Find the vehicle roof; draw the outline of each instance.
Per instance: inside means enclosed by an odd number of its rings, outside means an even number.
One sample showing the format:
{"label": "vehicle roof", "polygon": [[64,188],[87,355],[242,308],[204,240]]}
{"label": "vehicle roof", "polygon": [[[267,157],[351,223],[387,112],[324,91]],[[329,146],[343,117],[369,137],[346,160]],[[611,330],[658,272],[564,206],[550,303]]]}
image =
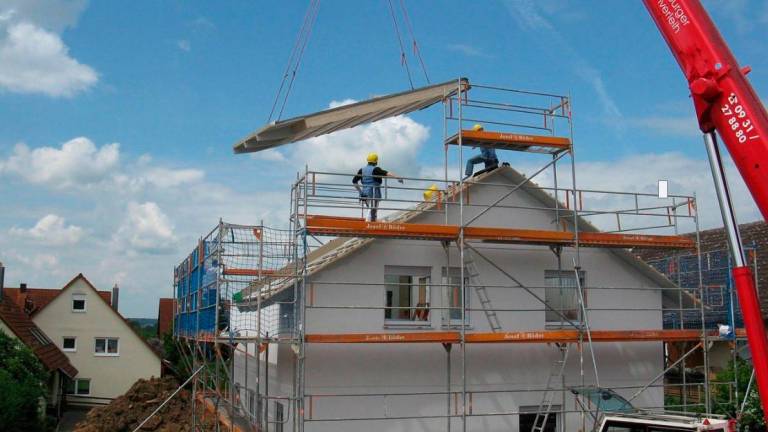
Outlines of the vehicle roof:
{"label": "vehicle roof", "polygon": [[[676,415],[669,414],[639,413],[624,414],[618,413],[611,413],[603,415],[602,423],[613,420],[618,421],[641,424],[678,427],[691,429],[702,425],[704,418],[696,416]],[[716,426],[727,425],[728,421],[724,419],[706,417],[712,426]]]}

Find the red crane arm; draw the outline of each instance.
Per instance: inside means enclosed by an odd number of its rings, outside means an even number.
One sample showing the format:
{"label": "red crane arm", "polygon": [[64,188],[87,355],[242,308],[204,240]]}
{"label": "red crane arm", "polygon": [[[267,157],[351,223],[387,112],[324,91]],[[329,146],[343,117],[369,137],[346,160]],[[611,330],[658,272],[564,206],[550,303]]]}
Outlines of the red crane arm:
{"label": "red crane arm", "polygon": [[741,68],[724,40],[699,0],[643,0],[680,66],[689,84],[701,130],[705,132],[718,131],[764,218],[768,220],[768,113],[746,78],[749,68]]}
{"label": "red crane arm", "polygon": [[700,128],[704,133],[711,167],[734,262],[733,277],[743,315],[764,416],[768,425],[768,341],[751,270],[744,260],[742,247],[723,167],[713,132],[718,131],[764,218],[768,219],[768,114],[745,76],[749,72],[749,68],[741,68],[699,0],[642,0],[677,60],[689,84]]}

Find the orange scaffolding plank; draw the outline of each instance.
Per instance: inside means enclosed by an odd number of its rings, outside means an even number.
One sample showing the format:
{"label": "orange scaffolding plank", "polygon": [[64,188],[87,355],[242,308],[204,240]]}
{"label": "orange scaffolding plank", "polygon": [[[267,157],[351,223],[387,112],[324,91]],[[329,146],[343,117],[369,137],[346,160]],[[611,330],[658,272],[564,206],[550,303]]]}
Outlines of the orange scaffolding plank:
{"label": "orange scaffolding plank", "polygon": [[[376,333],[326,334],[307,334],[304,339],[308,343],[459,343],[461,339],[460,333],[454,331],[444,332]],[[466,343],[571,343],[580,341],[579,331],[575,330],[546,330],[534,331],[466,333],[465,337]],[[644,342],[663,341],[667,342],[686,341],[695,341],[701,338],[701,330],[690,330],[673,329],[669,330],[591,330],[592,342]],[[737,329],[737,337],[745,337],[744,329]],[[717,331],[709,332],[709,337],[717,337]]]}
{"label": "orange scaffolding plank", "polygon": [[307,334],[305,337],[306,342],[311,343],[416,343],[433,342],[456,343],[460,342],[460,333],[451,331],[444,332],[419,332],[397,333],[369,333],[347,334]]}
{"label": "orange scaffolding plank", "polygon": [[288,277],[293,274],[284,270],[262,269],[261,270],[257,269],[229,268],[225,268],[223,271],[223,275],[236,276],[250,276],[257,277],[261,276],[266,277]]}
{"label": "orange scaffolding plank", "polygon": [[[484,131],[462,130],[461,134],[463,146],[472,146],[489,147],[503,150],[522,151],[542,153],[556,153],[561,151],[570,149],[571,145],[570,139],[565,137],[534,135],[515,133]],[[455,134],[445,142],[450,145],[458,145],[459,135]]]}
{"label": "orange scaffolding plank", "polygon": [[[423,224],[392,222],[369,222],[361,220],[308,215],[306,229],[309,234],[348,237],[403,238],[430,240],[453,240],[458,238],[459,227],[455,225]],[[573,232],[559,231],[482,227],[466,227],[464,231],[464,239],[516,244],[559,245],[569,246],[575,244],[575,237]],[[694,240],[681,236],[626,234],[594,232],[579,232],[579,246],[594,247],[608,247],[623,248],[640,247],[664,249],[688,249],[694,246]]]}

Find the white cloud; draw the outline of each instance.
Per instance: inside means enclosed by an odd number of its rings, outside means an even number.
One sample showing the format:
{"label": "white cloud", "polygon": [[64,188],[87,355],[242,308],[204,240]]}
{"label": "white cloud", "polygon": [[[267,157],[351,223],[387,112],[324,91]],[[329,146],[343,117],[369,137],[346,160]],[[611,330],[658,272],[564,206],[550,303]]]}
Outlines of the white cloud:
{"label": "white cloud", "polygon": [[685,116],[647,116],[649,117],[628,118],[627,123],[632,126],[635,126],[650,130],[660,135],[690,137],[701,137],[701,132],[697,126],[697,121],[695,117]]}
{"label": "white cloud", "polygon": [[[573,69],[580,78],[592,87],[602,107],[607,124],[611,126],[619,133],[623,132],[624,119],[618,104],[608,90],[602,77],[601,71],[592,65],[574,48],[569,39],[565,37],[559,32],[558,27],[549,20],[546,15],[560,13],[558,9],[549,2],[535,2],[531,0],[506,0],[505,4],[510,14],[520,28],[536,36],[535,40],[542,45],[547,45],[545,52],[555,52],[564,55],[572,64]],[[538,37],[544,33],[548,34],[546,38]]]}
{"label": "white cloud", "polygon": [[493,57],[481,49],[475,46],[467,44],[461,43],[457,43],[455,44],[449,44],[447,47],[449,50],[458,52],[470,57],[487,58],[491,58]]}
{"label": "white cloud", "polygon": [[50,245],[72,245],[78,243],[82,237],[84,232],[82,228],[74,225],[65,225],[65,219],[60,216],[53,214],[48,214],[39,220],[34,227],[27,229],[11,227],[10,234],[23,238],[27,238]]}
{"label": "white cloud", "polygon": [[12,251],[8,256],[25,266],[37,271],[55,274],[60,272],[59,266],[60,262],[58,258],[54,255],[43,253],[31,254],[33,255],[19,254],[18,252]]}
{"label": "white cloud", "polygon": [[143,203],[130,202],[127,207],[126,217],[113,238],[114,244],[119,248],[133,252],[152,254],[164,254],[175,250],[177,240],[174,234],[174,227],[167,215],[161,210],[157,203],[148,201]]}
{"label": "white cloud", "polygon": [[282,162],[287,160],[285,156],[279,150],[275,149],[268,149],[260,152],[251,153],[251,157],[256,160],[260,160],[274,162]]}
{"label": "white cloud", "polygon": [[[708,163],[705,159],[692,158],[679,153],[663,153],[661,154],[640,154],[616,160],[607,161],[577,162],[577,188],[584,189],[630,192],[638,192],[656,194],[658,180],[669,180],[669,194],[688,195],[697,194],[700,224],[703,229],[723,226]],[[732,162],[728,159],[725,163],[738,220],[742,223],[760,219],[760,214],[748,190]],[[634,208],[634,200],[630,197],[611,196],[593,193],[584,195],[584,209],[603,209]],[[613,230],[617,228],[615,216],[599,218],[591,218],[603,229]],[[551,170],[547,170],[532,180],[544,186],[552,186]],[[559,164],[562,171],[559,176],[561,187],[569,187],[570,183],[565,164]],[[692,220],[685,222],[681,219],[681,232],[693,231],[695,227]],[[542,166],[526,165],[516,167],[530,175]],[[651,197],[641,200],[640,205],[660,205],[661,201],[656,198]],[[652,219],[647,217],[635,218],[635,222],[650,226]],[[666,223],[666,217],[655,218],[659,225]],[[631,217],[626,217],[627,226],[632,223]],[[687,208],[683,207],[682,211],[687,213]],[[560,199],[565,200],[561,191]]]}
{"label": "white cloud", "polygon": [[765,2],[763,10],[760,16],[760,22],[763,23],[768,23],[768,2]]}
{"label": "white cloud", "polygon": [[205,176],[204,171],[197,169],[174,169],[154,164],[151,155],[141,155],[134,164],[121,165],[120,145],[116,142],[98,147],[87,137],[79,137],[66,142],[59,148],[46,146],[33,149],[22,143],[16,145],[11,155],[5,160],[0,159],[0,174],[16,176],[30,183],[49,187],[55,189],[73,189],[92,188],[97,186],[122,192],[139,192],[149,186],[167,189],[201,182]]}
{"label": "white cloud", "polygon": [[177,170],[165,168],[151,168],[144,173],[144,177],[146,181],[155,186],[163,188],[177,187],[181,185],[199,182],[204,178],[205,174],[202,170],[194,169],[177,169]]}
{"label": "white cloud", "polygon": [[201,16],[189,22],[188,25],[205,30],[216,30],[217,26],[210,20],[205,17]]}
{"label": "white cloud", "polygon": [[0,27],[0,87],[12,92],[23,93],[40,93],[55,97],[70,97],[89,88],[97,82],[98,74],[90,67],[80,63],[69,55],[68,49],[59,36],[27,21],[12,24],[5,28]]}
{"label": "white cloud", "polygon": [[191,50],[191,44],[189,40],[183,39],[177,41],[177,47],[181,50],[186,52],[190,52]]}
{"label": "white cloud", "polygon": [[60,33],[67,28],[72,28],[77,24],[79,17],[87,6],[87,0],[2,0],[0,7],[0,16],[9,16],[10,19],[15,19],[19,21],[26,21],[34,23],[43,28],[56,33]]}
{"label": "white cloud", "polygon": [[4,161],[0,160],[0,173],[12,174],[18,176],[31,183],[40,184],[56,188],[64,188],[76,186],[87,186],[100,183],[111,176],[119,163],[119,144],[115,143],[104,145],[98,149],[90,139],[83,137],[79,137],[64,143],[61,148],[43,147],[31,149],[26,144],[17,144],[11,156]]}
{"label": "white cloud", "polygon": [[[289,147],[285,156],[292,165],[298,168],[308,164],[313,170],[352,173],[364,165],[368,153],[375,152],[379,155],[380,166],[402,175],[418,171],[417,155],[421,147],[426,141],[429,135],[429,128],[406,116],[397,116],[368,124],[309,139]],[[334,101],[329,104],[331,108],[355,102],[354,100],[349,99],[341,101]]]}

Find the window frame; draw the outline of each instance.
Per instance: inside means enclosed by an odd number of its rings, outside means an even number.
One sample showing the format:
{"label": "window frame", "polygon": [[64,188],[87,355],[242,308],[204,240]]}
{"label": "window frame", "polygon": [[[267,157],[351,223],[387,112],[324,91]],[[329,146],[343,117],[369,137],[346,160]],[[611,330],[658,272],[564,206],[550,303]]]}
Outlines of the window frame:
{"label": "window frame", "polygon": [[[583,320],[582,311],[579,302],[578,286],[575,282],[574,272],[571,270],[545,270],[544,275],[544,300],[547,304],[560,311],[564,315],[568,316],[564,311],[575,312],[575,317],[570,320],[576,324],[583,325]],[[570,282],[574,282],[572,286],[567,286],[563,285],[563,289],[573,289],[574,301],[574,309],[564,309],[562,299],[559,299],[557,304],[548,300],[547,295],[551,289],[557,289],[557,286],[549,286],[549,280],[556,279],[561,281],[566,279]],[[549,309],[544,307],[544,319],[546,328],[558,328],[573,327],[558,315],[556,320],[550,320],[549,315],[554,313]],[[586,284],[586,270],[579,270],[579,283],[583,291]],[[584,296],[585,308],[589,302],[585,293]],[[559,309],[554,306],[560,305]]]}
{"label": "window frame", "polygon": [[[562,420],[561,411],[563,410],[561,404],[552,404],[547,421],[548,423],[553,416],[555,421],[554,430],[556,432],[562,431]],[[518,421],[518,427],[520,431],[529,430],[525,429],[521,426],[521,421],[524,416],[537,415],[539,407],[537,406],[520,406],[518,412],[519,410]],[[542,430],[546,431],[546,427]]]}
{"label": "window frame", "polygon": [[[120,356],[120,337],[94,337],[94,356],[103,357],[116,357]],[[116,352],[112,353],[109,352],[109,340],[115,340],[117,345],[116,348]],[[97,347],[98,341],[104,339],[104,352],[97,352]]]}
{"label": "window frame", "polygon": [[[62,351],[65,352],[77,352],[77,337],[75,336],[62,336]],[[69,339],[73,340],[74,344],[72,348],[68,348],[64,345],[66,345],[66,340]]]}
{"label": "window frame", "polygon": [[[461,328],[462,324],[461,315],[462,305],[456,307],[459,313],[459,317],[455,318],[451,316],[454,311],[452,303],[454,296],[454,290],[457,286],[461,290],[461,284],[451,285],[451,279],[456,278],[460,283],[461,273],[461,267],[442,267],[441,272],[441,282],[444,288],[444,298],[446,307],[450,309],[444,309],[443,322],[443,326],[451,328]],[[470,286],[470,279],[467,271],[465,267],[464,272],[464,287],[463,304],[467,305],[471,309]],[[464,312],[464,328],[471,328],[471,311],[466,309]],[[459,299],[461,295],[459,292]]]}
{"label": "window frame", "polygon": [[[67,385],[64,389],[64,394],[67,396],[75,396],[86,397],[91,396],[91,378],[75,378],[68,380]],[[79,381],[88,382],[88,393],[79,393]],[[72,387],[72,391],[71,393],[69,387],[70,383]]]}
{"label": "window frame", "polygon": [[[392,326],[431,327],[432,285],[432,268],[424,266],[385,266],[383,298],[385,308],[383,311],[385,327]],[[388,277],[409,277],[409,306],[396,306],[388,302],[388,295],[391,286],[401,287],[403,282],[389,282]],[[419,307],[420,290],[424,286],[424,296],[426,307]],[[408,314],[408,318],[390,318],[397,312],[401,313],[405,310]]]}
{"label": "window frame", "polygon": [[[71,297],[71,311],[74,313],[87,313],[87,295],[80,293],[73,293]],[[75,301],[83,301],[83,308],[79,309],[75,308]]]}

